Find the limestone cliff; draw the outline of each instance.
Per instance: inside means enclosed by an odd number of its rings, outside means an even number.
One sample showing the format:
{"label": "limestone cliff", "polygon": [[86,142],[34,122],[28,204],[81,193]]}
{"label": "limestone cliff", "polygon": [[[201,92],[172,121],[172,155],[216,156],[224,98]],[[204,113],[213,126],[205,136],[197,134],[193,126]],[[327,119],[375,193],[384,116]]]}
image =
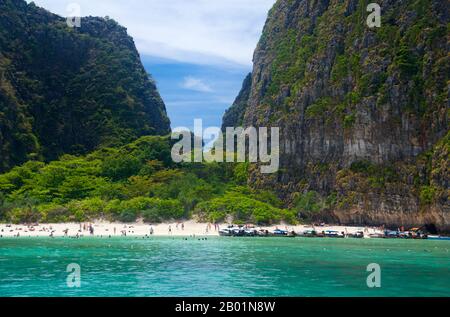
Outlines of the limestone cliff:
{"label": "limestone cliff", "polygon": [[248,103],[249,98],[251,90],[252,74],[249,74],[245,79],[242,86],[241,90],[238,95],[233,104],[225,113],[223,117],[222,131],[226,131],[226,127],[237,127],[243,124],[244,117]]}
{"label": "limestone cliff", "polygon": [[31,159],[53,160],[65,153],[82,154],[102,146],[113,146],[129,142],[143,135],[166,134],[170,132],[170,124],[164,104],[153,81],[148,75],[142,64],[132,38],[127,33],[126,29],[112,19],[93,17],[82,18],[80,28],[69,28],[65,19],[22,0],[0,0],[0,172]]}
{"label": "limestone cliff", "polygon": [[277,126],[281,128],[281,171],[275,175],[261,175],[255,167],[249,175],[249,182],[257,187],[275,187],[291,207],[298,208],[301,217],[353,224],[400,226],[427,226],[450,231],[449,180],[449,132],[448,125],[449,103],[449,19],[448,0],[380,0],[382,23],[381,28],[368,28],[366,21],[368,0],[278,0],[270,12],[262,36],[255,52],[250,91],[241,115],[245,126]]}

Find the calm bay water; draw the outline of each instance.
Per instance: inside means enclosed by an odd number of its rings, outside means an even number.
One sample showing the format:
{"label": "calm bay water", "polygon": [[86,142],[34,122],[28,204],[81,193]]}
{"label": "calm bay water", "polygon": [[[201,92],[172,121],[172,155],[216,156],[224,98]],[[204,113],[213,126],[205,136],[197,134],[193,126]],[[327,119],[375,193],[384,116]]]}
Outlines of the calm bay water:
{"label": "calm bay water", "polygon": [[[236,238],[209,238],[205,241],[191,238],[186,241],[181,238],[154,238],[150,239],[124,238],[103,239],[97,238],[88,238],[77,240],[65,238],[30,238],[8,239],[2,238],[0,242],[0,296],[450,296],[450,241],[423,241],[368,239]],[[367,287],[366,280],[369,273],[366,269],[369,263],[378,263],[382,270],[382,288],[372,289]],[[81,288],[68,288],[66,284],[66,268],[71,262],[81,265]]]}

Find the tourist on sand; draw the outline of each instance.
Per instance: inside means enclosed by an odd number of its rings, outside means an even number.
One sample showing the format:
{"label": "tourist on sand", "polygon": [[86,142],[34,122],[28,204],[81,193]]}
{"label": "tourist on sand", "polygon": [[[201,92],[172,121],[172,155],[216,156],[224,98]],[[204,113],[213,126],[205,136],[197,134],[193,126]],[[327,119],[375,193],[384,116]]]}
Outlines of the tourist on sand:
{"label": "tourist on sand", "polygon": [[170,235],[171,233],[172,235],[172,229],[170,224],[168,230]]}
{"label": "tourist on sand", "polygon": [[115,236],[116,234],[116,227],[113,228],[114,234]]}
{"label": "tourist on sand", "polygon": [[154,231],[152,226],[150,226],[150,235],[153,235]]}
{"label": "tourist on sand", "polygon": [[181,227],[184,232],[185,225],[184,227],[184,223],[182,223]]}

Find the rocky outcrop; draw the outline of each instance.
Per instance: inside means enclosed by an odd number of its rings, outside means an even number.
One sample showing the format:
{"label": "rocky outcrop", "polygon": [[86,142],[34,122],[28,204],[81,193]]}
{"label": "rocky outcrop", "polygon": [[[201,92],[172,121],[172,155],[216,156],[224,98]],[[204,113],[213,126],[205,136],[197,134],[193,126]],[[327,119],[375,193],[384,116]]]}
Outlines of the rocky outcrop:
{"label": "rocky outcrop", "polygon": [[238,95],[233,104],[225,113],[223,117],[222,131],[226,131],[226,127],[238,127],[243,125],[244,117],[247,107],[251,90],[252,85],[252,73],[248,74],[243,83],[241,90]]}
{"label": "rocky outcrop", "polygon": [[0,0],[0,153],[0,172],[31,159],[53,160],[65,153],[82,154],[101,146],[112,146],[129,142],[143,135],[169,134],[170,124],[164,104],[153,81],[148,75],[141,62],[133,41],[124,28],[111,19],[92,17],[82,18],[80,27],[70,28],[65,19],[22,0]]}
{"label": "rocky outcrop", "polygon": [[243,123],[247,126],[277,126],[281,128],[281,171],[276,175],[261,175],[256,167],[249,176],[249,182],[255,186],[276,188],[291,208],[297,206],[308,193],[315,192],[316,208],[307,214],[315,219],[327,219],[343,223],[398,226],[416,226],[431,224],[442,230],[450,231],[450,217],[448,177],[449,153],[448,125],[449,67],[448,1],[439,0],[390,0],[376,1],[382,7],[382,27],[370,28],[366,25],[368,0],[279,0],[271,10],[260,41],[255,52],[250,95],[246,103]]}

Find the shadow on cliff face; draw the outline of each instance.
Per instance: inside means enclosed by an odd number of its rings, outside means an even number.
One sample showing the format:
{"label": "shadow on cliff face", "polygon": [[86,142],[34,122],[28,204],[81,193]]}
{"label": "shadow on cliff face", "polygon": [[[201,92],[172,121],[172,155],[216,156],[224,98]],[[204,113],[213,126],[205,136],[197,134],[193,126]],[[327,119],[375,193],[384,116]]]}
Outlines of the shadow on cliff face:
{"label": "shadow on cliff face", "polygon": [[436,228],[435,224],[427,224],[423,226],[428,233],[433,234],[437,234],[438,232],[437,228]]}
{"label": "shadow on cliff face", "polygon": [[[323,212],[315,213],[316,214],[307,213],[307,215],[302,215],[307,217],[305,219],[314,223],[319,223],[336,224],[340,225],[342,224],[338,216],[332,211],[321,211]],[[303,218],[301,213],[300,217]]]}
{"label": "shadow on cliff face", "polygon": [[355,226],[384,227],[387,229],[396,230],[402,227],[409,229],[417,226],[429,234],[446,234],[450,233],[450,227],[446,226],[439,226],[434,223],[430,222],[424,224],[420,224],[420,219],[416,222],[412,221],[402,222],[398,222],[394,219],[390,219],[381,217],[380,219],[370,218],[365,214],[350,214],[345,211],[341,212],[328,210],[313,214],[309,213],[303,213],[299,214],[300,218],[307,222],[316,223],[323,223],[341,225]]}

